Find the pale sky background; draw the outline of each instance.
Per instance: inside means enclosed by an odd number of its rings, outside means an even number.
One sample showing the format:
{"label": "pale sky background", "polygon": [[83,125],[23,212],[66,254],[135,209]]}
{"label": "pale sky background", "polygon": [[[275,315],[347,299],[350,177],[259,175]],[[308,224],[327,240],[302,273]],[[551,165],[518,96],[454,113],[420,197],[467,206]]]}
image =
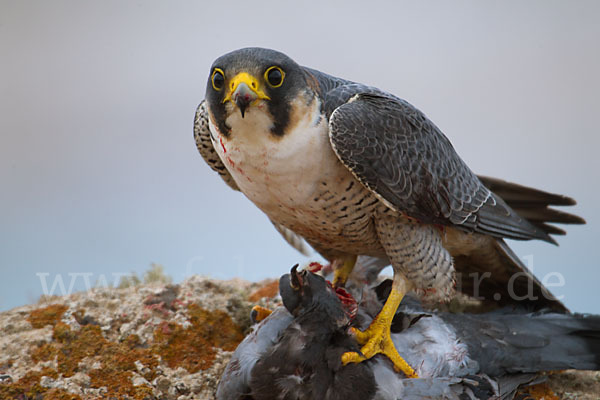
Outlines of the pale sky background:
{"label": "pale sky background", "polygon": [[[233,192],[205,165],[195,148],[191,127],[196,106],[203,98],[210,65],[215,58],[234,49],[247,46],[269,47],[285,52],[301,64],[390,91],[418,106],[442,129],[473,171],[576,197],[579,205],[569,210],[586,218],[589,225],[570,227],[557,248],[543,243],[516,243],[513,247],[520,256],[530,256],[537,277],[560,271],[566,286],[553,290],[575,311],[600,313],[598,255],[600,232],[599,192],[600,40],[600,2],[594,1],[368,1],[267,2],[177,1],[0,1],[0,311],[35,300],[44,289],[38,274],[46,274],[49,287],[56,277],[62,277],[68,290],[72,273],[89,273],[90,282],[112,280],[115,273],[144,272],[151,262],[161,263],[177,282],[194,273],[219,278],[240,277],[251,280],[280,276],[303,258],[283,242],[267,220],[243,195]],[[85,289],[83,276],[78,276],[72,289]]]}

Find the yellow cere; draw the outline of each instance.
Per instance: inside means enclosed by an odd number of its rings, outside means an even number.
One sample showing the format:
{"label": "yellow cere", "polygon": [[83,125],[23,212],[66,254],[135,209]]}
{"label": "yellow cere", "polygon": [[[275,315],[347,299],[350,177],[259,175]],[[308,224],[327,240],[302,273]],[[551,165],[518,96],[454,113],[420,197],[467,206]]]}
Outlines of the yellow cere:
{"label": "yellow cere", "polygon": [[239,85],[239,84],[244,83],[256,94],[258,99],[270,100],[270,97],[262,90],[258,81],[255,77],[250,74],[246,72],[242,72],[237,74],[234,78],[232,78],[228,86],[229,89],[223,101],[224,102],[231,101],[231,97]]}

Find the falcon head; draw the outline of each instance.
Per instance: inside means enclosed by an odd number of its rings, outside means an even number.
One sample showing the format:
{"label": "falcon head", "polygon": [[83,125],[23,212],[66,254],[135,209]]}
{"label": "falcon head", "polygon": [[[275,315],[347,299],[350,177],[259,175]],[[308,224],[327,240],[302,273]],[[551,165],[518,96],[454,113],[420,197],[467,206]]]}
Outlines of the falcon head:
{"label": "falcon head", "polygon": [[224,55],[217,59],[211,67],[207,83],[206,100],[210,117],[212,121],[222,135],[229,136],[233,124],[264,125],[273,135],[282,136],[290,122],[294,102],[300,97],[307,95],[310,101],[310,93],[308,93],[307,76],[305,70],[285,54],[272,50],[260,48],[244,48]]}

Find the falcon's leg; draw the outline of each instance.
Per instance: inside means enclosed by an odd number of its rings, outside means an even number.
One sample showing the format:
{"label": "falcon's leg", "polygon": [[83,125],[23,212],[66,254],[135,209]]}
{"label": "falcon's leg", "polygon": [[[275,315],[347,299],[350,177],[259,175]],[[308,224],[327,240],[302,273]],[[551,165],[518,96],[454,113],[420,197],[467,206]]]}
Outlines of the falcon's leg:
{"label": "falcon's leg", "polygon": [[350,362],[360,362],[377,354],[384,354],[391,359],[397,369],[402,371],[409,377],[417,377],[416,373],[400,356],[395,348],[391,339],[390,328],[394,315],[404,295],[414,286],[431,300],[448,300],[454,291],[454,270],[451,256],[443,246],[439,230],[433,226],[409,221],[395,214],[384,214],[378,216],[375,222],[379,240],[394,268],[394,278],[392,290],[384,306],[365,332],[354,331],[360,344],[364,344],[361,350],[362,355],[352,352],[345,353],[342,357],[342,361],[345,365]]}
{"label": "falcon's leg", "polygon": [[405,294],[410,290],[410,283],[400,272],[395,272],[391,293],[382,309],[369,326],[364,332],[351,328],[358,342],[364,346],[361,349],[361,354],[354,352],[347,352],[342,355],[342,364],[355,363],[361,362],[372,357],[377,354],[382,354],[387,356],[392,362],[397,370],[403,372],[408,378],[417,378],[418,376],[413,369],[399,354],[392,341],[390,328],[393,318],[400,303]]}
{"label": "falcon's leg", "polygon": [[333,285],[336,288],[344,286],[356,263],[357,257],[356,255],[350,255],[344,258],[333,260],[332,266],[334,270],[334,274]]}

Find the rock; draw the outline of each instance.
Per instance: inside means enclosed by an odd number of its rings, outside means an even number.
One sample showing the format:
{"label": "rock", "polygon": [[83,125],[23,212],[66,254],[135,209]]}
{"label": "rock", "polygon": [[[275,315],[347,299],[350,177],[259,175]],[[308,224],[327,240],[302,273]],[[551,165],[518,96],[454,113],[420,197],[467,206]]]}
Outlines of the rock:
{"label": "rock", "polygon": [[42,387],[49,388],[54,388],[56,383],[56,381],[55,380],[47,376],[42,376],[40,379],[40,384]]}
{"label": "rock", "polygon": [[[257,284],[240,280],[220,281],[193,276],[178,285],[152,284],[121,288],[98,288],[64,297],[46,297],[40,302],[0,313],[0,399],[13,398],[4,395],[8,389],[20,390],[23,398],[28,385],[42,388],[40,398],[44,398],[43,391],[53,391],[53,398],[79,398],[83,400],[101,398],[151,398],[171,400],[214,399],[216,387],[236,345],[249,325],[250,308],[254,303],[247,298],[251,293],[263,304],[272,307],[277,300],[267,298],[274,293],[272,280]],[[600,391],[600,374],[568,371],[548,376],[551,386],[557,393],[584,399],[598,398],[593,391]],[[65,346],[69,346],[69,358],[60,358]],[[33,328],[31,321],[39,328]]]}
{"label": "rock", "polygon": [[134,375],[132,378],[133,387],[134,386],[150,386],[150,383],[143,377],[138,375]]}
{"label": "rock", "polygon": [[86,388],[90,386],[90,381],[91,381],[90,377],[86,374],[79,372],[77,373],[71,377],[64,379],[70,383],[77,385],[81,387]]}
{"label": "rock", "polygon": [[153,381],[153,385],[160,391],[166,393],[167,393],[171,385],[171,381],[167,378],[163,376],[161,376]]}
{"label": "rock", "polygon": [[190,388],[183,382],[180,381],[175,384],[175,388],[178,394],[187,394],[190,392]]}

